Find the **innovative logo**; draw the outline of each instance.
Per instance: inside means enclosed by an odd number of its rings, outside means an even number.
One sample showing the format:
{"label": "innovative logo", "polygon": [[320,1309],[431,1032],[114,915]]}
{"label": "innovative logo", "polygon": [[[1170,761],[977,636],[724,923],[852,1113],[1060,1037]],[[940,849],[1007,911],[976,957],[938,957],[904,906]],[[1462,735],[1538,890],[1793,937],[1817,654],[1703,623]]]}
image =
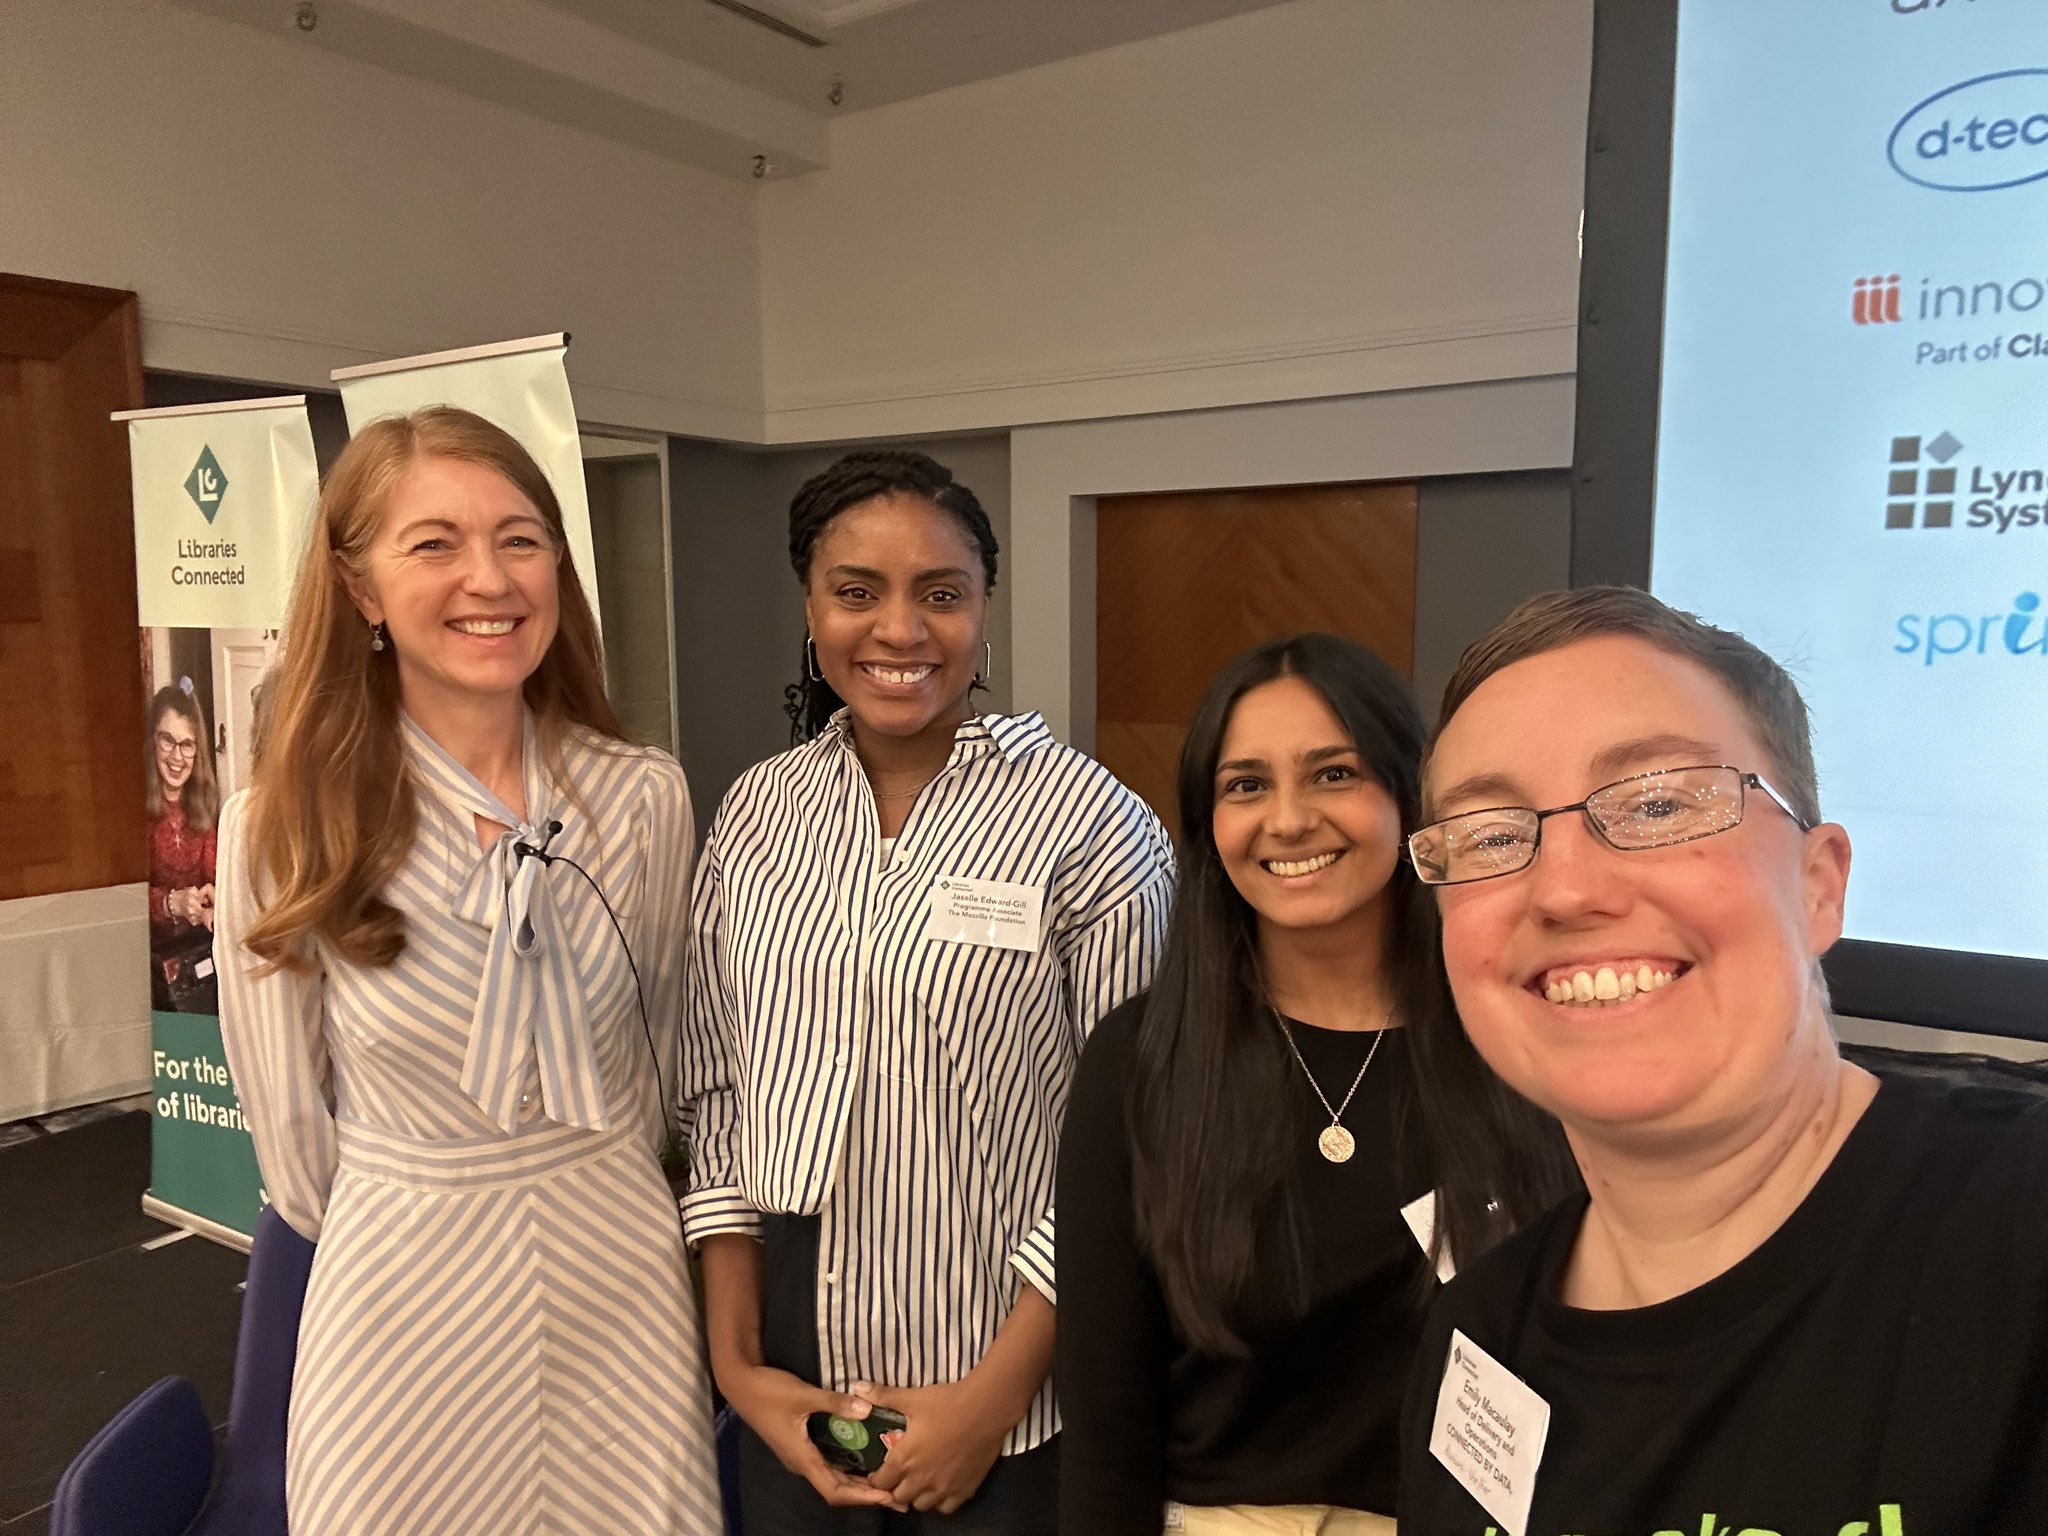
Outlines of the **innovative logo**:
{"label": "innovative logo", "polygon": [[[1927,529],[1952,527],[1954,518],[1957,470],[1949,464],[1964,445],[1946,430],[1925,441],[1919,436],[1892,437],[1888,472],[1885,528],[1893,530],[1915,528],[1918,513],[1918,526]],[[1923,459],[1934,459],[1936,467],[1922,468]]]}
{"label": "innovative logo", "polygon": [[[1926,275],[1910,278],[1895,272],[1856,276],[1848,286],[1848,317],[1854,326],[1906,332],[1939,328],[1941,335],[1916,337],[1911,347],[1914,366],[2037,362],[2048,358],[2048,333],[2037,316],[2048,304],[2048,279],[2030,274],[1987,276]],[[1956,332],[1977,322],[2013,324],[2015,328]]]}
{"label": "innovative logo", "polygon": [[1898,273],[1887,275],[1859,277],[1853,282],[1851,309],[1852,320],[1859,326],[1901,323],[1901,278]]}
{"label": "innovative logo", "polygon": [[1978,76],[1943,88],[1911,107],[1893,127],[1885,148],[1890,165],[1905,179],[1928,189],[1957,192],[1989,192],[2021,186],[2048,177],[2048,68],[2020,68]]}
{"label": "innovative logo", "polygon": [[2048,657],[2048,621],[2043,620],[2041,595],[2031,590],[2018,592],[2008,607],[1992,613],[1908,613],[1895,619],[1893,653],[1930,667],[1949,659],[2005,661],[2023,657]]}
{"label": "innovative logo", "polygon": [[227,478],[209,446],[204,446],[183,487],[210,524],[214,521],[228,488]]}

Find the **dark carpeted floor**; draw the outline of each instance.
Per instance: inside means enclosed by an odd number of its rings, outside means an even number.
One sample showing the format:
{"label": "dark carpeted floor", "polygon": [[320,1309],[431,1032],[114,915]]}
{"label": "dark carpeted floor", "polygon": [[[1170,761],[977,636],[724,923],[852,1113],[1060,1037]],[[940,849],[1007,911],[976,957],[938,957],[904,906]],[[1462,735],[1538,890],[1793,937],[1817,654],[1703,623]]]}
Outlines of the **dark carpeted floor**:
{"label": "dark carpeted floor", "polygon": [[203,1239],[187,1237],[150,1250],[142,1246],[172,1231],[139,1213],[139,1199],[148,1182],[149,1120],[146,1114],[126,1113],[0,1148],[0,1534],[40,1536],[47,1528],[47,1508],[58,1477],[84,1443],[125,1404],[160,1376],[183,1375],[195,1382],[216,1424],[225,1419],[245,1257]]}

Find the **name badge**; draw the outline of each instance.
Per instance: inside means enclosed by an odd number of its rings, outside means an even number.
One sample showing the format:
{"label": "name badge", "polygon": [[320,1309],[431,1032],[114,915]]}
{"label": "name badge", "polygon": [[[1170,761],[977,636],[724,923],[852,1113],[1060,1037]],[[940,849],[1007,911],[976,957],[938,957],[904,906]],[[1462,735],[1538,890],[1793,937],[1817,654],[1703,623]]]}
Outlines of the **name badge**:
{"label": "name badge", "polygon": [[[1430,1253],[1435,1234],[1436,1193],[1432,1192],[1420,1197],[1401,1208],[1400,1214],[1426,1256]],[[1435,1269],[1440,1283],[1447,1283],[1455,1277],[1456,1270],[1454,1260],[1447,1243],[1444,1253],[1436,1260]]]}
{"label": "name badge", "polygon": [[1551,1415],[1547,1402],[1458,1329],[1453,1331],[1439,1392],[1429,1446],[1432,1454],[1471,1494],[1508,1536],[1524,1536]]}
{"label": "name badge", "polygon": [[930,888],[926,937],[938,941],[1035,952],[1040,944],[1044,892],[1031,885],[941,875]]}

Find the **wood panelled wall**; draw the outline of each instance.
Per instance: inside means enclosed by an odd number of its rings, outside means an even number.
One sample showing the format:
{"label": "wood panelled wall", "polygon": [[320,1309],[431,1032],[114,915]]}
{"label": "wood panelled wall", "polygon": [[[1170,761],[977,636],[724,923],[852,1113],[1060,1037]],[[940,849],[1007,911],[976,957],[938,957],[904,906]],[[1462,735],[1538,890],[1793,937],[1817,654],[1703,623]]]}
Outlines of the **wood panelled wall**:
{"label": "wood panelled wall", "polygon": [[1175,782],[1182,739],[1209,682],[1225,661],[1255,643],[1301,631],[1324,630],[1354,638],[1376,650],[1406,676],[1413,673],[1418,488],[1409,483],[1349,484],[1105,497],[1097,503],[1097,755],[1177,832]]}
{"label": "wood panelled wall", "polygon": [[148,877],[144,814],[145,756],[127,428],[108,419],[111,411],[139,408],[143,400],[137,304],[133,293],[0,274],[0,672],[11,707],[0,737],[0,899],[139,882]]}

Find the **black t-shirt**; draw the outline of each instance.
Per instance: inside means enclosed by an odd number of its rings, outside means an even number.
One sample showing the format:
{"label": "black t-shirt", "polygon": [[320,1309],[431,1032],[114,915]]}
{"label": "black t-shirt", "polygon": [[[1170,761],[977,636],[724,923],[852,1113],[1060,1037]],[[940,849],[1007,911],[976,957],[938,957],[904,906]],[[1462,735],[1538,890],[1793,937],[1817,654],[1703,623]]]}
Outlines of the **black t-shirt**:
{"label": "black t-shirt", "polygon": [[[1199,1353],[1176,1334],[1154,1269],[1138,1249],[1134,1232],[1126,1105],[1142,997],[1113,1012],[1092,1035],[1075,1080],[1062,1138],[1057,1188],[1060,1299],[1056,1383],[1062,1414],[1061,1529],[1081,1536],[1158,1536],[1165,1500],[1201,1505],[1328,1504],[1391,1513],[1395,1500],[1401,1400],[1423,1315],[1416,1296],[1427,1260],[1399,1210],[1429,1188],[1417,1156],[1396,1157],[1398,1091],[1411,1072],[1404,1030],[1389,1030],[1342,1121],[1358,1141],[1352,1160],[1332,1165],[1315,1146],[1330,1117],[1301,1073],[1287,1111],[1296,1122],[1301,1152],[1295,1171],[1305,1243],[1307,1313],[1292,1316],[1276,1269],[1260,1274],[1248,1299],[1250,1359]],[[1333,1104],[1340,1104],[1378,1035],[1294,1026],[1301,1055]]]}
{"label": "black t-shirt", "polygon": [[1416,1360],[1403,1428],[1402,1536],[1481,1536],[1494,1522],[1427,1449],[1452,1328],[1458,1328],[1547,1400],[1552,1414],[1527,1536],[2015,1536],[2048,1530],[2048,1101],[2015,1091],[1887,1080],[1807,1198],[1762,1246],[1716,1279],[1659,1305],[1615,1312],[1569,1309],[1555,1297],[1587,1204],[1581,1194],[1476,1262],[1439,1296]]}

